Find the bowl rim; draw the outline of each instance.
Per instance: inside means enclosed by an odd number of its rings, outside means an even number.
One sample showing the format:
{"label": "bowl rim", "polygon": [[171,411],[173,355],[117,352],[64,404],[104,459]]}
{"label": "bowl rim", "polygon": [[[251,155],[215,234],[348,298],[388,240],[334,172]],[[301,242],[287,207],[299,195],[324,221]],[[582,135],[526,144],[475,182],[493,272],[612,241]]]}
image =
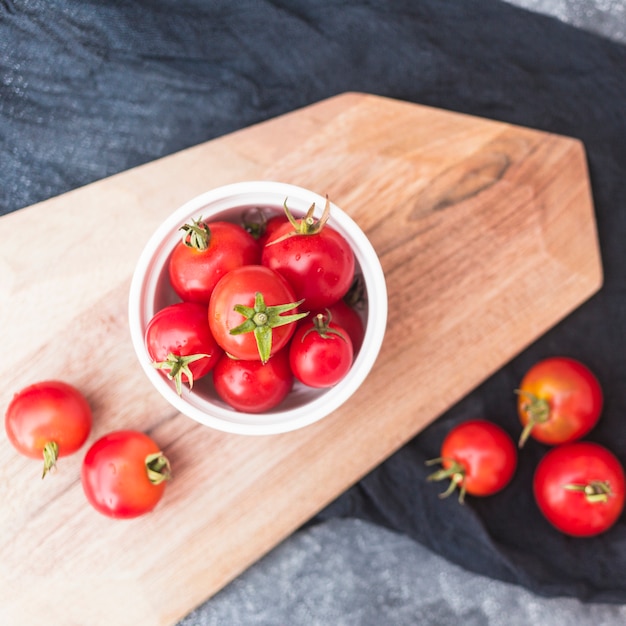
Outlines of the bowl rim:
{"label": "bowl rim", "polygon": [[128,320],[132,344],[142,369],[158,392],[178,411],[200,423],[217,430],[236,434],[259,435],[278,434],[299,429],[318,421],[343,405],[365,381],[379,353],[385,334],[388,310],[386,282],[380,261],[369,239],[349,215],[331,201],[331,222],[349,241],[363,276],[368,294],[368,314],[363,344],[348,375],[334,387],[323,390],[307,404],[286,410],[278,410],[255,414],[240,412],[225,405],[211,404],[209,409],[206,399],[202,401],[185,385],[180,396],[162,372],[153,367],[144,342],[145,326],[156,310],[147,305],[146,299],[155,292],[160,273],[155,270],[156,265],[162,269],[174,246],[180,239],[179,226],[193,217],[210,219],[229,210],[233,211],[241,205],[281,206],[287,197],[290,208],[298,212],[305,212],[313,202],[321,212],[327,198],[300,186],[276,181],[259,180],[226,184],[209,190],[190,199],[173,211],[157,228],[149,238],[138,258],[131,281],[128,300]]}

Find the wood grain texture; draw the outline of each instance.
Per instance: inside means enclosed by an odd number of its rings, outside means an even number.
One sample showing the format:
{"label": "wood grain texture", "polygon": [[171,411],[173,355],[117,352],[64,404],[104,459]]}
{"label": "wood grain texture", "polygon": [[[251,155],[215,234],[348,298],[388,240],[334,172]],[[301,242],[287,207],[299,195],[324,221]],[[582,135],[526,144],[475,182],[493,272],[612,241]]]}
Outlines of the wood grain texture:
{"label": "wood grain texture", "polygon": [[[584,149],[578,140],[365,94],[348,93],[198,146],[0,218],[0,331],[2,339],[0,406],[7,406],[15,390],[43,378],[61,378],[82,388],[93,407],[95,423],[88,443],[116,428],[133,427],[151,433],[171,460],[175,475],[155,513],[132,521],[111,521],[92,510],[85,501],[78,478],[83,452],[60,460],[57,472],[41,481],[39,463],[18,456],[3,435],[0,440],[3,477],[0,483],[0,624],[169,626],[225,585],[601,287],[602,271]],[[147,382],[132,352],[126,320],[127,294],[135,260],[158,223],[189,198],[221,184],[256,178],[294,183],[328,195],[361,225],[381,258],[389,293],[388,329],[380,356],[365,384],[344,407],[322,421],[297,432],[261,437],[231,435],[208,429],[174,412]],[[416,330],[404,331],[407,318]]]}

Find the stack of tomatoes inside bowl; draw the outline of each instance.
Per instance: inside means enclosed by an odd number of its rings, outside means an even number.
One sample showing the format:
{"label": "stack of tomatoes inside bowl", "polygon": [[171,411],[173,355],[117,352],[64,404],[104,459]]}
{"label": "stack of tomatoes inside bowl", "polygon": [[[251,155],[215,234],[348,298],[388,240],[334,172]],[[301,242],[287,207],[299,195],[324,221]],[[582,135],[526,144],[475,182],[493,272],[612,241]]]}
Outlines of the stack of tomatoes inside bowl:
{"label": "stack of tomatoes inside bowl", "polygon": [[[369,372],[380,346],[386,320],[386,295],[380,263],[364,235],[346,214],[319,195],[303,210],[302,203],[310,192],[288,185],[257,183],[255,188],[273,194],[271,199],[262,196],[253,204],[246,194],[218,191],[219,198],[229,197],[228,208],[222,202],[216,210],[206,198],[185,210],[185,220],[177,226],[177,241],[172,244],[172,221],[165,228],[167,244],[160,233],[156,233],[139,263],[131,289],[131,332],[140,360],[154,382],[167,399],[183,412],[206,424],[241,432],[278,432],[302,426],[331,412],[351,395]],[[376,316],[372,318],[368,295],[376,296]]]}

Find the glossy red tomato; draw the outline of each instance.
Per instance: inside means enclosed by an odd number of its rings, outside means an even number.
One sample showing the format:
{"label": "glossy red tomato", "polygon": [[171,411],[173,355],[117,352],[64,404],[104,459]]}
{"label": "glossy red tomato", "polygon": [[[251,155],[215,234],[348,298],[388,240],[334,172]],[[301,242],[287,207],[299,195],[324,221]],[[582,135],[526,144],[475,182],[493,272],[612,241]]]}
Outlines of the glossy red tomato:
{"label": "glossy red tomato", "polygon": [[330,206],[327,201],[325,212],[318,221],[313,218],[314,205],[304,218],[296,220],[289,213],[290,221],[276,230],[268,239],[263,249],[261,260],[262,264],[280,273],[293,286],[297,299],[304,299],[304,306],[308,309],[321,309],[338,301],[347,293],[354,279],[355,257],[350,245],[340,233],[326,223]]}
{"label": "glossy red tomato", "polygon": [[97,440],[89,449],[84,459],[81,472],[81,481],[86,496],[91,505],[102,514],[114,518],[135,518],[153,510],[161,499],[165,489],[166,482],[171,476],[170,464],[153,439],[144,433],[133,430],[123,430],[110,433]]}
{"label": "glossy red tomato", "polygon": [[511,438],[501,427],[487,420],[478,419],[467,421],[456,426],[449,432],[442,443],[441,456],[428,462],[428,464],[440,463],[442,467],[427,478],[432,481],[450,479],[449,488],[440,496],[449,496],[457,487],[459,490],[459,501],[463,502],[466,493],[476,496],[488,496],[496,493],[505,487],[511,481],[517,466],[517,450]]}
{"label": "glossy red tomato", "polygon": [[145,336],[145,344],[154,366],[161,370],[174,382],[178,393],[182,393],[182,383],[186,382],[192,387],[194,381],[209,373],[222,355],[222,351],[212,335],[207,318],[207,307],[198,303],[182,302],[167,306],[156,313],[147,326]]}
{"label": "glossy red tomato", "polygon": [[182,300],[208,304],[212,290],[221,277],[231,270],[244,265],[260,263],[260,246],[252,236],[237,224],[223,221],[205,222],[200,219],[183,226],[184,235],[173,251],[169,263],[169,274],[172,287]]}
{"label": "glossy red tomato", "polygon": [[264,365],[260,360],[246,360],[234,359],[225,354],[219,361],[213,371],[213,381],[216,392],[226,403],[237,410],[252,413],[259,413],[267,411],[276,407],[284,400],[293,387],[293,377],[289,364],[288,347],[276,352]]}
{"label": "glossy red tomato", "polygon": [[92,411],[86,399],[78,389],[62,381],[50,380],[32,384],[15,394],[7,409],[5,417],[5,428],[9,440],[18,452],[30,458],[43,458],[44,462],[43,477],[55,465],[57,458],[74,453],[82,447],[90,432],[92,424]]}
{"label": "glossy red tomato", "polygon": [[287,281],[275,271],[260,265],[249,265],[234,270],[225,275],[216,286],[209,304],[208,317],[211,330],[218,344],[229,354],[238,359],[266,361],[288,343],[295,329],[295,322],[307,314],[297,312],[298,305],[293,290]]}
{"label": "glossy red tomato", "polygon": [[547,452],[537,466],[533,481],[534,497],[541,512],[552,525],[563,533],[577,537],[588,537],[602,533],[612,527],[623,512],[625,497],[625,479],[622,465],[612,452],[597,443],[589,442],[575,442],[556,447]]}
{"label": "glossy red tomato", "polygon": [[518,411],[520,420],[524,428],[519,442],[520,448],[529,436],[547,445],[553,445],[570,442],[579,439],[588,433],[596,424],[600,417],[603,405],[603,393],[597,378],[585,365],[573,359],[564,357],[552,357],[539,362],[529,369],[522,381],[518,392]]}
{"label": "glossy red tomato", "polygon": [[352,365],[353,359],[353,349],[350,337],[345,329],[329,321],[327,316],[319,313],[310,320],[305,320],[298,326],[290,344],[289,355],[291,369],[298,380],[309,387],[320,388],[332,387],[345,377]]}

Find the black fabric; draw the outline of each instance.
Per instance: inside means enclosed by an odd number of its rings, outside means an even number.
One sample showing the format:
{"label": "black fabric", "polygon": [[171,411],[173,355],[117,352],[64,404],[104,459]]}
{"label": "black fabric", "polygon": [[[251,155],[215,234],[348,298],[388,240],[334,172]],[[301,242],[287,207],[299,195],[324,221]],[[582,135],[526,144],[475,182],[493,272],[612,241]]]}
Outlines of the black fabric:
{"label": "black fabric", "polygon": [[589,438],[607,445],[626,462],[626,287],[624,282],[626,215],[626,48],[495,0],[402,0],[342,2],[338,0],[247,0],[243,1],[157,0],[149,2],[6,0],[0,3],[0,213],[6,213],[139,164],[344,91],[364,91],[579,137],[587,150],[605,271],[603,290],[502,369],[325,510],[313,522],[336,516],[359,516],[405,533],[467,569],[525,586],[543,595],[567,595],[595,601],[626,602],[626,523],[623,517],[609,534],[585,541],[568,538],[551,529],[535,508],[530,491],[531,472],[546,449],[531,440],[524,449],[513,485],[499,495],[459,505],[455,499],[439,500],[439,486],[426,483],[425,459],[438,456],[441,440],[453,424],[477,415],[499,422],[516,439],[519,429],[512,392],[529,366],[544,356],[566,354],[586,362],[601,380],[606,396],[604,416]]}

